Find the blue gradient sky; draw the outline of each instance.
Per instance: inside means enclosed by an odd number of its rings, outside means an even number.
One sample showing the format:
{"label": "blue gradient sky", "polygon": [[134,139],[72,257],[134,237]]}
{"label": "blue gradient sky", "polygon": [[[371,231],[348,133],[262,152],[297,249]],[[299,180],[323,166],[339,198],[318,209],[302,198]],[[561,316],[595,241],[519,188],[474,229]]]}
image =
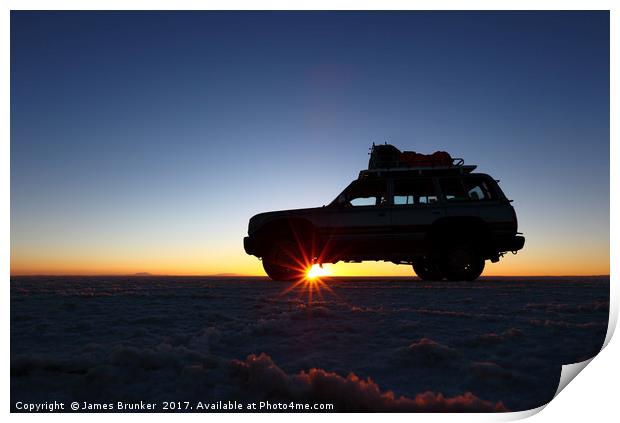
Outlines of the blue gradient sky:
{"label": "blue gradient sky", "polygon": [[[250,216],[261,211],[326,204],[366,166],[370,143],[388,141],[403,149],[427,152],[446,150],[494,176],[514,203],[527,241],[525,251],[487,268],[485,274],[600,274],[609,272],[609,14],[605,12],[463,12],[229,13],[219,12],[115,13],[11,12],[11,248],[12,273],[152,273],[201,274],[228,272],[262,274],[259,260],[244,254],[241,243]],[[411,274],[410,267],[368,263],[353,267],[341,266],[336,273]]]}

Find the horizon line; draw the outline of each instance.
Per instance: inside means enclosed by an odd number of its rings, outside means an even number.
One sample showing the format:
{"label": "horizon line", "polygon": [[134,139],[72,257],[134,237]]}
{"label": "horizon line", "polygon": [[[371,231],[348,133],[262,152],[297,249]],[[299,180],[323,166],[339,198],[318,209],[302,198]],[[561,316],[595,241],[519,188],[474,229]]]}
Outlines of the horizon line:
{"label": "horizon line", "polygon": [[[217,274],[198,274],[194,275],[184,274],[153,274],[145,272],[146,273],[118,274],[47,274],[43,273],[31,274],[10,274],[10,277],[102,277],[208,277],[231,278],[247,277],[256,278],[268,278],[268,275],[254,275],[227,273]],[[610,274],[602,274],[572,275],[483,275],[479,278],[494,278],[527,277],[537,278],[546,277],[585,277],[589,278],[594,277],[610,277]],[[332,275],[323,277],[326,279],[341,278],[416,278],[417,276],[413,275],[409,276],[405,275]]]}

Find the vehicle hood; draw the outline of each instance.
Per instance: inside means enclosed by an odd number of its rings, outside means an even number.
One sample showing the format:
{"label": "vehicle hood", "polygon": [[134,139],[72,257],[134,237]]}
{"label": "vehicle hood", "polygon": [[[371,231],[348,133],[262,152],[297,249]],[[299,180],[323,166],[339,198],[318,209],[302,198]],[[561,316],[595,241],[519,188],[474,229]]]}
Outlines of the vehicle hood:
{"label": "vehicle hood", "polygon": [[327,209],[327,206],[322,207],[295,209],[276,211],[266,212],[257,214],[250,218],[248,229],[248,234],[251,234],[258,229],[267,223],[274,220],[284,218],[293,218],[291,217],[301,218],[305,216],[314,215],[317,213]]}

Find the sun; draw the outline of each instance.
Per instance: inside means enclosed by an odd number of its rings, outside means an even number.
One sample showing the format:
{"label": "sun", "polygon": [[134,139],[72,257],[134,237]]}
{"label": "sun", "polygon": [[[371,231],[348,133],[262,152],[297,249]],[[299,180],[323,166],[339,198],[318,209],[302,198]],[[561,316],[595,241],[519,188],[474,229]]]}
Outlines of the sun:
{"label": "sun", "polygon": [[313,264],[306,272],[306,278],[311,280],[314,279],[322,277],[328,276],[332,273],[331,272],[330,270],[318,264]]}
{"label": "sun", "polygon": [[315,300],[323,301],[323,292],[332,295],[336,295],[328,285],[329,277],[332,273],[331,269],[317,264],[303,266],[306,270],[303,274],[303,276],[297,279],[283,290],[280,295],[284,295],[292,291],[297,292],[299,300],[307,296],[306,302],[308,306],[311,306]]}

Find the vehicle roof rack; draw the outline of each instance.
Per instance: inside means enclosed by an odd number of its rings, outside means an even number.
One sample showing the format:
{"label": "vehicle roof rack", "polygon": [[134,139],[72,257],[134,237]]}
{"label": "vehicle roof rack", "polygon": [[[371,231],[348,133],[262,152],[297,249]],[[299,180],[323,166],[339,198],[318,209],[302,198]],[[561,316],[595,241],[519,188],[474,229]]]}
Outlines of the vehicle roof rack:
{"label": "vehicle roof rack", "polygon": [[358,179],[383,176],[397,174],[401,176],[409,174],[413,176],[426,175],[440,175],[469,174],[478,167],[475,165],[464,165],[462,159],[456,159],[459,160],[458,164],[450,166],[434,166],[400,167],[381,168],[365,170],[361,170],[359,174]]}

